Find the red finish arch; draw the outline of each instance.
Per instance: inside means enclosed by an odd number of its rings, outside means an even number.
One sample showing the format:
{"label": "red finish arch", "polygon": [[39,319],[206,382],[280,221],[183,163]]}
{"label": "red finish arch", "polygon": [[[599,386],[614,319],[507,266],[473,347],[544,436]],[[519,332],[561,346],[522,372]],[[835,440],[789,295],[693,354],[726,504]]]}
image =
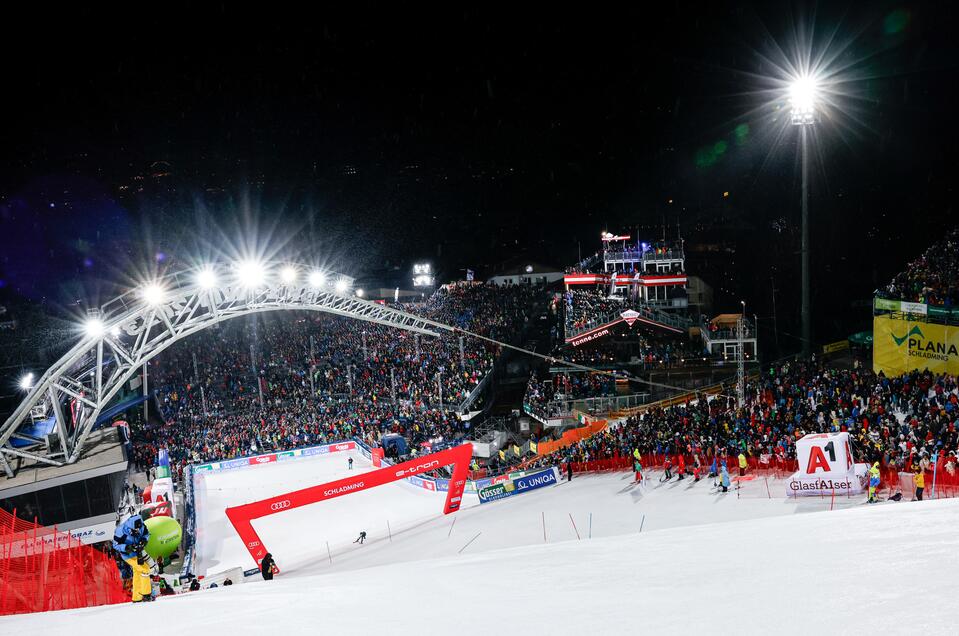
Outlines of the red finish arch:
{"label": "red finish arch", "polygon": [[472,455],[472,445],[467,443],[456,447],[369,472],[275,496],[243,505],[228,508],[224,511],[257,565],[268,551],[252,526],[252,520],[383,485],[448,465],[454,465],[453,472],[443,512],[449,514],[459,509],[465,487],[469,465]]}

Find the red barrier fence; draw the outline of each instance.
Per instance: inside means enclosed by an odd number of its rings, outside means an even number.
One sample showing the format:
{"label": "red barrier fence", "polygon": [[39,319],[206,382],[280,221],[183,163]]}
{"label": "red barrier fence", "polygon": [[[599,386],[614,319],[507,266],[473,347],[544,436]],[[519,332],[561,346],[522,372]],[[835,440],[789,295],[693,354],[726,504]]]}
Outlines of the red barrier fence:
{"label": "red barrier fence", "polygon": [[[935,471],[926,471],[924,475],[924,498],[952,498],[959,497],[959,472],[951,473],[941,467]],[[747,457],[746,474],[785,479],[798,470],[797,460],[769,457],[766,462],[756,457]],[[892,494],[899,492],[907,493],[911,499],[915,489],[913,473],[899,472],[893,468],[882,468],[880,474],[881,478],[880,491]],[[590,472],[623,471],[633,471],[633,456],[618,456],[617,457],[586,462],[573,462],[573,473]],[[642,469],[662,468],[666,456],[658,454],[645,454],[641,456]],[[725,459],[730,477],[735,479],[739,472],[738,457],[728,455]],[[712,465],[712,458],[701,458],[703,477],[708,474]],[[692,471],[695,464],[693,456],[683,456],[687,471]],[[678,455],[671,455],[672,466],[671,470],[675,473],[678,469],[679,459]],[[935,493],[932,489],[935,481]]]}
{"label": "red barrier fence", "polygon": [[83,544],[67,532],[18,519],[15,515],[0,509],[0,616],[14,614],[87,607],[129,601],[129,596],[124,592],[114,560],[94,547]]}

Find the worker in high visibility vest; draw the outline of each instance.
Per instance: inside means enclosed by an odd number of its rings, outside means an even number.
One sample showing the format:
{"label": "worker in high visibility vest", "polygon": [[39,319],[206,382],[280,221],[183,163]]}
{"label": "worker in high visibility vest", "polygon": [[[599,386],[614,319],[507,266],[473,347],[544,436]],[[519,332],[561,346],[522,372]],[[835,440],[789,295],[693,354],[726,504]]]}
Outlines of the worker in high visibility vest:
{"label": "worker in high visibility vest", "polygon": [[739,475],[744,477],[746,470],[747,464],[747,460],[745,455],[741,452],[738,457],[739,469]]}

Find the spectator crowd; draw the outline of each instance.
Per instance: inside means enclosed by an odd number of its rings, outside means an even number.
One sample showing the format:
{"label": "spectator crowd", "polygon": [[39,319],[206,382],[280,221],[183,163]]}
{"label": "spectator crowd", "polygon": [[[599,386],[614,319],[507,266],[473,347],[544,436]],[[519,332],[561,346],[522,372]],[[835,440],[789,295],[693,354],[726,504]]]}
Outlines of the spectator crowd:
{"label": "spectator crowd", "polygon": [[[231,320],[174,345],[151,368],[151,383],[156,386],[163,422],[143,425],[132,432],[134,463],[144,468],[153,465],[158,448],[167,447],[177,474],[186,464],[321,443],[356,436],[375,447],[383,433],[403,434],[411,447],[464,436],[470,424],[459,419],[457,409],[491,369],[499,348],[477,338],[460,335],[444,332],[437,337],[416,334],[391,327],[315,312],[281,312]],[[423,303],[394,307],[499,340],[508,340],[522,329],[533,306],[543,306],[542,290],[525,286],[500,287],[471,284],[444,286]]]}
{"label": "spectator crowd", "polygon": [[748,383],[746,406],[738,408],[734,397],[723,395],[710,399],[692,400],[672,408],[653,409],[538,460],[537,465],[628,457],[637,449],[640,454],[681,455],[699,459],[704,466],[712,463],[712,457],[763,456],[794,459],[796,440],[808,433],[849,431],[856,460],[908,472],[931,467],[934,456],[947,474],[956,475],[959,416],[959,397],[956,377],[915,371],[893,379],[859,366],[849,369],[830,368],[809,360],[772,366],[758,379]]}
{"label": "spectator crowd", "polygon": [[919,258],[907,264],[906,268],[896,276],[886,288],[880,290],[880,294],[888,298],[905,300],[950,308],[955,307],[959,301],[959,225],[927,249]]}

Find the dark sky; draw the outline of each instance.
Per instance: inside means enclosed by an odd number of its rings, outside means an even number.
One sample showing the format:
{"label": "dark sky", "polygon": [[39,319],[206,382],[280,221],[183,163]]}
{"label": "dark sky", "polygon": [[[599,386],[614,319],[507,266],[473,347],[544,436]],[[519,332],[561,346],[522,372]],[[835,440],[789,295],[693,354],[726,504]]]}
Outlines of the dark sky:
{"label": "dark sky", "polygon": [[716,287],[718,310],[745,297],[760,315],[770,315],[773,284],[786,330],[795,317],[798,298],[798,169],[795,130],[783,129],[762,90],[802,25],[812,28],[814,48],[835,53],[847,76],[845,107],[817,128],[812,195],[817,327],[824,340],[869,318],[853,306],[936,238],[946,223],[954,222],[953,184],[956,167],[957,8],[946,1],[914,3],[635,3],[631,8],[589,7],[426,9],[365,7],[338,13],[301,13],[289,6],[255,5],[248,10],[222,3],[201,8],[171,3],[101,9],[69,8],[8,15],[0,45],[4,112],[0,140],[0,279],[8,297],[89,301],[135,279],[134,272],[253,244],[262,253],[290,254],[360,273],[431,257],[447,279],[469,266],[487,273],[516,258],[564,265],[597,248],[600,230],[624,231],[652,238],[681,229],[690,249],[689,269]]}

